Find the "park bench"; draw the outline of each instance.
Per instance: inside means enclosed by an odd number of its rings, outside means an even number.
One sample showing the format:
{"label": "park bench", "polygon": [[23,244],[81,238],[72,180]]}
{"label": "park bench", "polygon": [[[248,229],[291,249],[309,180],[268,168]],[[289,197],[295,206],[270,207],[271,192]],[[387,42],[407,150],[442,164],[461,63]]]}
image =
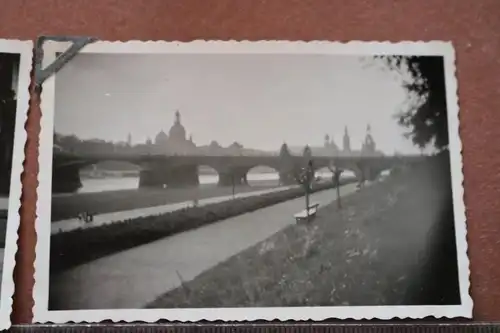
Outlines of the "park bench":
{"label": "park bench", "polygon": [[308,209],[304,209],[304,210],[294,215],[297,224],[305,222],[309,222],[313,219],[315,218],[319,205],[319,203],[313,203],[309,205]]}

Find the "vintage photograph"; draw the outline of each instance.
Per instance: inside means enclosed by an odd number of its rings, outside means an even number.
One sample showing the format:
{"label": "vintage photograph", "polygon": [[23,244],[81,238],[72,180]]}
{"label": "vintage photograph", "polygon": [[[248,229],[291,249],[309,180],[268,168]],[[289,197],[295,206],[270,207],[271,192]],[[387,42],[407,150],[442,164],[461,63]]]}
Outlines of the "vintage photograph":
{"label": "vintage photograph", "polygon": [[0,39],[0,276],[1,280],[0,299],[0,329],[5,329],[9,327],[13,292],[14,292],[13,272],[15,261],[15,254],[17,250],[17,230],[19,226],[19,213],[22,184],[21,183],[22,164],[24,160],[24,147],[26,140],[26,133],[24,129],[29,103],[28,89],[30,80],[29,73],[31,68],[32,50],[32,43],[13,40],[6,40]]}
{"label": "vintage photograph", "polygon": [[[39,206],[45,207],[38,216],[35,300],[35,321],[44,322],[116,320],[215,320],[373,318],[471,317],[463,193],[454,51],[451,43],[404,43],[200,42],[188,43],[94,43],[86,47],[44,84],[42,99],[42,130],[40,146]],[[45,62],[52,61],[64,46],[55,42],[45,47]]]}

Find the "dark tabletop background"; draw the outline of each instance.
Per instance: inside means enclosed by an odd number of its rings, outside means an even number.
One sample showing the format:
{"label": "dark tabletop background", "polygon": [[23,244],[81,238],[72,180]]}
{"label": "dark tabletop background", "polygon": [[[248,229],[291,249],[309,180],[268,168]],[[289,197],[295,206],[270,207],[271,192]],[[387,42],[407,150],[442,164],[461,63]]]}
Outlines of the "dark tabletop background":
{"label": "dark tabletop background", "polygon": [[[197,39],[238,40],[333,40],[341,41],[358,40],[394,41],[411,40],[451,40],[457,50],[457,59],[461,129],[460,133],[463,143],[465,202],[467,207],[469,254],[471,262],[471,292],[474,302],[474,319],[484,321],[500,320],[500,133],[500,0],[434,0],[430,1],[396,0],[163,0],[1,0],[0,5],[0,38],[31,39],[43,34],[56,35],[90,35],[105,40],[169,40],[188,41]],[[22,216],[17,264],[15,274],[16,284],[13,323],[31,323],[34,248],[36,241],[34,227],[38,163],[37,157],[40,111],[35,96],[32,100],[27,128],[29,141],[26,147]]]}

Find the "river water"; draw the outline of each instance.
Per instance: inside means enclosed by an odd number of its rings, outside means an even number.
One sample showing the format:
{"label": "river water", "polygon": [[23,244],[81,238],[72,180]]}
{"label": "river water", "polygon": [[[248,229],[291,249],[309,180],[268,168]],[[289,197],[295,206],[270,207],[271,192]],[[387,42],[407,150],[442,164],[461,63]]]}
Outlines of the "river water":
{"label": "river water", "polygon": [[[119,177],[97,178],[82,178],[82,186],[78,192],[81,193],[90,193],[129,189],[137,189],[139,184],[139,177]],[[278,186],[279,176],[277,173],[249,173],[247,177],[249,185],[256,184],[259,182],[264,182],[276,181],[276,186]],[[199,175],[200,184],[204,185],[213,184],[217,184],[218,180],[218,175]],[[317,172],[315,176],[319,177],[331,179],[331,172]],[[353,176],[353,174],[349,172],[344,172],[341,176]]]}

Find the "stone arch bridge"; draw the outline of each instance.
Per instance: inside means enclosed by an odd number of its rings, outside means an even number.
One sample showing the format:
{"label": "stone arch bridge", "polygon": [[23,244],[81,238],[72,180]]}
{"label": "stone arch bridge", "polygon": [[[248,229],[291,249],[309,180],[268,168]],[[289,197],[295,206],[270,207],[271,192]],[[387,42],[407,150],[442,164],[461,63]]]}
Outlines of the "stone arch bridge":
{"label": "stone arch bridge", "polygon": [[297,173],[311,160],[315,171],[325,167],[330,167],[354,172],[358,180],[371,180],[376,178],[382,171],[418,160],[423,157],[413,155],[383,156],[346,156],[332,157],[312,156],[308,158],[300,156],[285,156],[273,155],[251,156],[233,155],[217,156],[195,155],[163,155],[119,153],[103,154],[79,154],[63,152],[54,152],[53,159],[53,166],[52,187],[54,192],[73,192],[81,187],[80,168],[106,161],[121,161],[131,163],[140,167],[140,176],[139,187],[187,187],[199,185],[198,166],[209,166],[218,172],[219,179],[219,186],[233,186],[247,183],[247,174],[253,167],[264,166],[275,169],[278,173],[282,184],[289,185],[295,183]]}

